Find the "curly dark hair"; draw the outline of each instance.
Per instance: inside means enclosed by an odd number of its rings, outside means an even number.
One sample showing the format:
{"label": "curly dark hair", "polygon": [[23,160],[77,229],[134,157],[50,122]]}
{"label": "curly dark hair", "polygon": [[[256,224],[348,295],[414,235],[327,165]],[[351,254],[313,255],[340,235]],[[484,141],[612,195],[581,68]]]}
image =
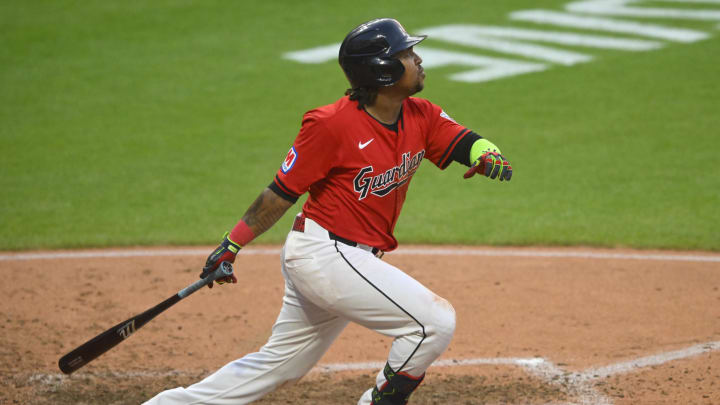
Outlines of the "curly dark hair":
{"label": "curly dark hair", "polygon": [[346,90],[345,95],[349,96],[350,100],[358,101],[358,109],[362,109],[365,106],[374,104],[378,93],[378,89],[369,87],[360,87],[356,88],[350,88]]}

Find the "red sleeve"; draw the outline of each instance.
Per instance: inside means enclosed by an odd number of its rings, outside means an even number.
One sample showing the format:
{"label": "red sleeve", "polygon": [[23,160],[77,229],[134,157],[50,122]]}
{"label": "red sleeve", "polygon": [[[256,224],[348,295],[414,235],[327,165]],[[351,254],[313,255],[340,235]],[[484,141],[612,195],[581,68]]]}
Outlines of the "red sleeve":
{"label": "red sleeve", "polygon": [[333,166],[338,160],[335,155],[338,149],[337,140],[326,128],[321,121],[310,110],[303,118],[301,129],[276,175],[274,182],[281,190],[290,196],[296,198],[305,193],[313,183],[325,177]]}
{"label": "red sleeve", "polygon": [[465,127],[457,123],[450,117],[438,106],[425,100],[424,112],[428,118],[429,126],[426,141],[426,153],[425,158],[430,160],[441,169],[445,169],[452,161],[451,157],[453,149],[457,146],[460,140],[470,131]]}

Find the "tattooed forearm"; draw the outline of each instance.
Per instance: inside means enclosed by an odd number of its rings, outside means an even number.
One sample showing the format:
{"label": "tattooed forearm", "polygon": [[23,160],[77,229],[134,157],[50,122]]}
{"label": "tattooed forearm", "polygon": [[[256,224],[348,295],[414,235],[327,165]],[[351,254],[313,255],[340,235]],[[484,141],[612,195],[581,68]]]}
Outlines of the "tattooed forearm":
{"label": "tattooed forearm", "polygon": [[266,231],[276,223],[293,204],[279,196],[267,187],[247,210],[242,219],[251,229],[256,236],[258,236]]}

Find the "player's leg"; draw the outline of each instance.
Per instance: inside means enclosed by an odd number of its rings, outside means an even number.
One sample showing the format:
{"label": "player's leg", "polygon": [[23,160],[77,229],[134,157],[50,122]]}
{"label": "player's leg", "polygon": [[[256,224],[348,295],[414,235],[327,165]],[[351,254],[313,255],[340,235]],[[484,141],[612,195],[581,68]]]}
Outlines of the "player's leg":
{"label": "player's leg", "polygon": [[[405,404],[412,393],[420,384],[424,378],[426,369],[443,353],[451,341],[455,328],[455,311],[449,302],[435,294],[407,274],[387,263],[354,249],[339,246],[343,259],[351,270],[366,287],[357,291],[365,296],[366,304],[352,312],[350,320],[394,338],[386,365],[376,376],[376,386],[364,393],[357,404],[361,405],[388,405]],[[362,300],[360,295],[348,297],[348,303],[352,305]],[[376,312],[371,317],[366,314]]]}
{"label": "player's leg", "polygon": [[[305,284],[303,279],[296,284],[303,291],[308,290],[307,296],[317,304],[359,324],[394,338],[385,369],[378,374],[374,395],[380,399],[374,404],[404,404],[405,400],[420,383],[426,370],[434,360],[442,354],[449,344],[455,329],[455,312],[449,302],[438,296],[401,270],[373,256],[370,252],[333,241],[334,255],[323,254],[326,260],[316,272],[312,283]],[[372,389],[362,397],[360,404],[371,404]],[[289,275],[292,279],[295,274],[292,270]]]}
{"label": "player's leg", "polygon": [[160,405],[200,404],[207,405],[234,405],[247,404],[256,400],[280,386],[299,379],[313,367],[348,323],[347,321],[310,302],[297,291],[291,281],[287,280],[282,307],[268,342],[258,352],[249,354],[240,359],[231,362],[203,380],[186,388],[177,388],[160,393],[145,404]]}

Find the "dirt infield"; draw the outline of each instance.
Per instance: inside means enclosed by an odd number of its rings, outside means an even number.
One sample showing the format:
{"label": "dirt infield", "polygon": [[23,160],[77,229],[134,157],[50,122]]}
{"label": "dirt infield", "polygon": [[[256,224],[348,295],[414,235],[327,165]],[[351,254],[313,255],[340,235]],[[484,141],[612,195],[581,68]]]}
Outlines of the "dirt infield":
{"label": "dirt infield", "polygon": [[[457,331],[450,348],[428,372],[427,380],[413,397],[412,404],[720,404],[720,255],[700,252],[659,252],[591,249],[521,249],[412,246],[384,257],[454,304],[457,315]],[[237,257],[236,268],[240,283],[201,291],[161,315],[130,338],[69,378],[60,374],[56,364],[59,357],[103,330],[162,301],[194,280],[210,247],[71,252],[0,253],[0,276],[7,281],[2,284],[3,310],[0,319],[0,404],[138,404],[164,389],[193,383],[231,360],[258,349],[266,340],[281,304],[283,281],[279,269],[279,246],[252,246]],[[389,348],[389,339],[351,324],[306,379],[262,399],[258,404],[353,404],[372,381]]]}

